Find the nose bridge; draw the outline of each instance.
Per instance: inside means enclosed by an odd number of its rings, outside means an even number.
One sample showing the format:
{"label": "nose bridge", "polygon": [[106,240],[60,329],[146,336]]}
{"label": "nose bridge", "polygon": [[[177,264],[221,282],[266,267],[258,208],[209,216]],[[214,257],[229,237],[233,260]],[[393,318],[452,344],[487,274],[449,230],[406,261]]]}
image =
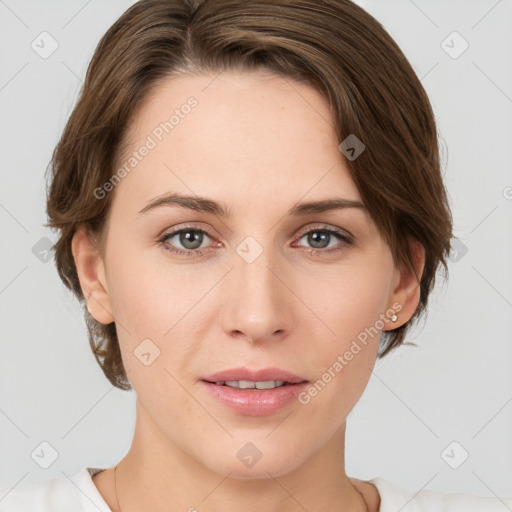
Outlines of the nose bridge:
{"label": "nose bridge", "polygon": [[262,245],[254,237],[248,236],[236,248],[236,252],[233,256],[233,270],[230,274],[230,286],[224,320],[224,327],[229,333],[240,332],[253,341],[268,339],[278,333],[282,335],[288,332],[291,324],[290,311],[290,293],[281,281],[276,275],[277,257],[271,247]]}

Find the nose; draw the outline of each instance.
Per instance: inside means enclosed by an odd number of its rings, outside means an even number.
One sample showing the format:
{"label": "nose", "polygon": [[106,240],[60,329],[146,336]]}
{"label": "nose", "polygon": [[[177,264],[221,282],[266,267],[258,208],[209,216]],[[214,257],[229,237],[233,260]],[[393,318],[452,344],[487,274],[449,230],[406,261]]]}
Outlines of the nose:
{"label": "nose", "polygon": [[233,268],[226,277],[225,302],[223,312],[222,325],[225,332],[231,337],[245,339],[254,343],[261,343],[280,340],[288,336],[294,324],[293,309],[294,296],[287,284],[288,279],[284,264],[278,264],[270,249],[266,248],[261,253],[254,261],[247,260],[238,254],[234,254],[233,261]]}

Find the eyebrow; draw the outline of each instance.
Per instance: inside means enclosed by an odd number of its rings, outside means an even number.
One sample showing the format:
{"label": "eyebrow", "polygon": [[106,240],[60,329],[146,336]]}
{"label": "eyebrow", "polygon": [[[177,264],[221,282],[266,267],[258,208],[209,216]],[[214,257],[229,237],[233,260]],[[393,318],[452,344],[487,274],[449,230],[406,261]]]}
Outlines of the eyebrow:
{"label": "eyebrow", "polygon": [[[176,205],[197,211],[208,213],[224,217],[231,217],[232,211],[224,203],[215,201],[205,197],[172,193],[152,200],[138,212],[142,214],[160,207]],[[319,213],[333,210],[351,208],[366,209],[361,201],[338,198],[324,199],[324,200],[305,202],[294,205],[286,214],[293,216],[300,216],[315,213]]]}

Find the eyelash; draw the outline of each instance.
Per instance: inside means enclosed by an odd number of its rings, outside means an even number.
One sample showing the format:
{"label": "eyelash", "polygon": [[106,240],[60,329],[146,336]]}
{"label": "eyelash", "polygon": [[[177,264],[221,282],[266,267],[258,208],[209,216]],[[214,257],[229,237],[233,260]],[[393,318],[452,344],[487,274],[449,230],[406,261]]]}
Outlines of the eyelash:
{"label": "eyelash", "polygon": [[[340,247],[325,249],[306,248],[305,251],[312,255],[315,255],[319,253],[330,254],[339,252],[349,246],[353,245],[352,237],[340,231],[328,228],[324,225],[317,225],[319,226],[314,226],[306,231],[300,233],[298,240],[312,232],[318,232],[327,233],[338,238],[342,244]],[[167,241],[174,236],[186,232],[194,232],[201,233],[212,239],[213,238],[206,230],[191,226],[186,226],[164,234],[158,241],[164,248],[172,253],[180,255],[189,256],[193,254],[201,257],[209,248],[184,250],[174,247],[170,248]]]}

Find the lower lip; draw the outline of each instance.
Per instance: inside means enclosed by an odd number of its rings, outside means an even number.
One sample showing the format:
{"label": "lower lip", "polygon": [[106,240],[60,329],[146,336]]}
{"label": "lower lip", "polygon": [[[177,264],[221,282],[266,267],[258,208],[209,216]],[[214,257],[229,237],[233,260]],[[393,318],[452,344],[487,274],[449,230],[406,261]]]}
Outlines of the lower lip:
{"label": "lower lip", "polygon": [[219,385],[205,381],[200,381],[217,400],[230,408],[236,413],[251,416],[260,416],[269,415],[276,412],[287,405],[296,400],[298,395],[308,386],[308,382],[304,382],[296,384],[290,384],[267,390],[259,390],[251,389],[245,390],[223,385]]}

